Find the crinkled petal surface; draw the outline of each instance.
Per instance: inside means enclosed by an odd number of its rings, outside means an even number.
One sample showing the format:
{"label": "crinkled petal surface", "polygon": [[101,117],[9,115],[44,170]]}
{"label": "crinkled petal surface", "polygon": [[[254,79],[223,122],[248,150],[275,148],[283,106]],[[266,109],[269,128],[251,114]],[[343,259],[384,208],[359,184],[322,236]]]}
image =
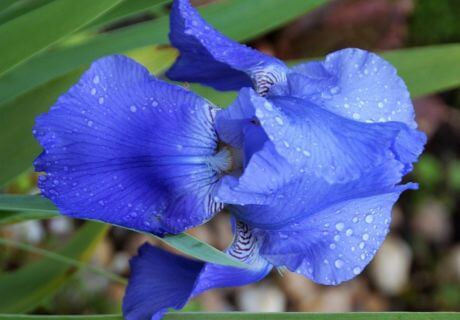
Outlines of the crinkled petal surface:
{"label": "crinkled petal surface", "polygon": [[126,320],[160,320],[168,308],[181,309],[189,299],[205,291],[213,288],[243,285],[261,280],[271,271],[271,265],[258,255],[258,244],[250,229],[239,221],[236,225],[235,238],[227,253],[240,260],[248,263],[248,269],[230,267],[195,261],[173,254],[146,244],[140,248],[139,255],[131,260],[131,276],[123,303],[123,312]]}
{"label": "crinkled petal surface", "polygon": [[287,77],[287,85],[276,85],[271,92],[274,95],[283,95],[294,96],[310,100],[313,103],[341,116],[363,122],[382,122],[395,121],[404,123],[411,128],[417,128],[414,118],[414,111],[408,90],[404,82],[397,74],[397,70],[388,62],[373,53],[358,49],[344,49],[328,55],[324,61],[306,63],[294,67]]}
{"label": "crinkled petal surface", "polygon": [[399,161],[392,159],[364,173],[362,178],[340,183],[331,183],[312,172],[302,172],[288,164],[285,159],[280,156],[271,142],[267,141],[262,149],[253,155],[242,176],[238,178],[230,176],[224,177],[218,187],[217,196],[220,201],[233,205],[232,212],[241,220],[255,228],[264,229],[279,229],[289,224],[326,209],[330,206],[352,199],[369,197],[375,195],[391,192],[399,181],[404,167]]}
{"label": "crinkled petal surface", "polygon": [[35,160],[36,171],[45,171],[45,176],[40,177],[39,186],[43,194],[54,202],[62,213],[79,218],[94,219],[158,234],[177,233],[206,221],[221,207],[213,201],[213,186],[217,179],[217,174],[208,164],[210,157],[214,156],[217,145],[217,137],[213,125],[214,111],[205,100],[181,88],[161,81],[150,75],[146,69],[131,59],[121,56],[113,56],[97,60],[74,87],[61,96],[48,113],[37,118],[33,133],[45,151]]}
{"label": "crinkled petal surface", "polygon": [[171,79],[179,81],[197,82],[221,90],[237,90],[243,87],[251,87],[254,82],[261,91],[266,92],[270,83],[278,82],[283,80],[287,69],[283,62],[232,40],[226,37],[216,30],[200,17],[199,13],[190,4],[189,0],[175,0],[171,12],[171,30],[169,35],[172,45],[179,50],[180,56],[166,75]]}
{"label": "crinkled petal surface", "polygon": [[[239,98],[226,110],[219,113],[216,120],[216,127],[220,137],[228,143],[239,145],[246,139],[245,130],[256,122],[258,122],[274,146],[278,154],[285,158],[288,162],[304,172],[313,173],[331,183],[340,183],[360,178],[364,173],[392,159],[398,159],[405,167],[399,178],[412,168],[412,164],[421,152],[425,141],[425,135],[399,122],[375,123],[365,123],[346,118],[316,105],[305,99],[289,97],[271,97],[267,99],[259,96],[251,89],[245,88],[240,91]],[[243,116],[250,116],[245,121]]]}

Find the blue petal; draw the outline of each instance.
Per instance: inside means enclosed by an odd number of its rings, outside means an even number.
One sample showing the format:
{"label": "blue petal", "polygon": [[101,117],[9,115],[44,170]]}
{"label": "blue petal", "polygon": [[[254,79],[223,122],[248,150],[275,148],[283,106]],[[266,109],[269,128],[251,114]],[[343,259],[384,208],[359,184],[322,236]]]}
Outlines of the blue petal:
{"label": "blue petal", "polygon": [[139,255],[131,260],[131,276],[123,303],[123,312],[127,320],[159,320],[169,308],[180,309],[186,304],[188,300],[206,290],[214,288],[245,285],[262,279],[270,272],[271,266],[258,255],[258,243],[248,227],[238,221],[236,225],[236,237],[231,247],[227,250],[228,254],[249,264],[248,269],[229,267],[196,261],[181,257],[146,244],[139,249]]}
{"label": "blue petal", "polygon": [[318,283],[330,285],[335,285],[348,280],[359,274],[371,260],[381,245],[388,231],[391,217],[391,210],[399,195],[409,185],[398,188],[391,192],[372,196],[347,200],[333,205],[277,230],[260,230],[255,233],[265,238],[261,250],[261,255],[278,267],[285,266],[290,270],[303,275]]}
{"label": "blue petal", "polygon": [[326,284],[336,284],[350,279],[360,273],[369,262],[381,244],[388,230],[391,212],[391,208],[402,191],[417,187],[413,184],[394,186],[400,179],[404,167],[397,159],[389,160],[367,172],[361,178],[345,182],[332,184],[311,172],[301,172],[289,165],[276,151],[272,143],[267,141],[262,150],[254,154],[244,172],[240,178],[226,177],[222,180],[217,193],[220,200],[230,204],[230,210],[239,220],[243,221],[251,227],[261,246],[260,255],[276,267],[286,267],[290,270],[304,275],[319,283]]}
{"label": "blue petal", "polygon": [[52,200],[64,214],[79,218],[94,219],[158,234],[180,232],[207,220],[222,207],[213,201],[213,187],[221,172],[209,165],[216,153],[217,136],[213,126],[214,110],[205,100],[179,87],[157,80],[142,66],[124,56],[113,56],[97,60],[83,76],[81,80],[59,99],[49,112],[37,118],[34,134],[45,150],[35,161],[36,170],[46,172],[45,176],[40,177],[39,187],[44,195]]}
{"label": "blue petal", "polygon": [[253,90],[244,88],[240,92],[239,98],[226,110],[219,113],[216,120],[217,128],[220,137],[227,143],[239,145],[247,139],[244,133],[248,126],[260,124],[269,139],[274,145],[278,154],[285,158],[290,164],[307,173],[313,173],[331,183],[340,182],[357,179],[372,168],[380,165],[391,159],[398,159],[406,168],[402,175],[410,170],[412,165],[422,150],[425,142],[425,135],[401,123],[396,122],[380,123],[364,123],[345,118],[302,99],[287,97],[271,97],[266,99],[257,95]]}
{"label": "blue petal", "polygon": [[262,150],[254,154],[244,172],[242,176],[238,178],[229,176],[224,177],[218,187],[217,196],[220,201],[232,205],[231,210],[236,217],[253,227],[272,230],[277,229],[323,210],[337,203],[352,199],[372,196],[378,194],[391,192],[400,180],[404,167],[397,159],[390,160],[366,172],[361,178],[341,183],[331,183],[312,172],[303,171],[289,165],[276,151],[272,143],[267,141]]}
{"label": "blue petal", "polygon": [[392,121],[403,122],[411,128],[417,128],[414,118],[414,111],[408,90],[402,79],[398,76],[395,68],[390,64],[375,54],[359,49],[344,49],[328,55],[324,61],[307,63],[296,66],[287,77],[287,85],[274,87],[271,93],[275,95],[288,95],[307,99],[328,110],[341,116],[364,122],[383,122]]}
{"label": "blue petal", "polygon": [[199,14],[190,4],[188,0],[175,0],[173,5],[170,17],[171,21],[170,42],[180,51],[180,56],[166,75],[170,78],[178,81],[197,82],[221,90],[235,90],[245,87],[250,87],[254,82],[259,92],[266,92],[270,84],[284,80],[287,68],[281,61],[227,38],[201,18]]}
{"label": "blue petal", "polygon": [[188,259],[168,252],[145,243],[139,250],[138,256],[134,257],[130,262],[131,268],[131,274],[123,303],[123,312],[126,320],[156,320],[161,319],[168,308],[181,309],[187,302],[194,287],[198,276],[203,268],[204,263]]}

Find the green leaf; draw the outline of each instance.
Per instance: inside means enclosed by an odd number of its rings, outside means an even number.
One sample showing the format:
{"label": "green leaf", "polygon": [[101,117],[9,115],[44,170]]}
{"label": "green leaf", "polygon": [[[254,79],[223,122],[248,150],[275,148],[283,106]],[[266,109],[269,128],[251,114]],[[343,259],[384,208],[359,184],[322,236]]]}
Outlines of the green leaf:
{"label": "green leaf", "polygon": [[460,44],[451,44],[447,45],[443,45],[414,48],[391,51],[383,53],[383,57],[396,67],[400,76],[404,79],[413,97],[421,96],[451,89],[460,86]]}
{"label": "green leaf", "polygon": [[35,117],[44,112],[54,103],[58,96],[78,80],[81,70],[72,73],[56,79],[40,87],[5,104],[0,107],[0,128],[2,128],[2,133],[0,136],[0,186],[5,184],[31,166],[34,158],[40,151],[40,147],[33,137],[32,132]]}
{"label": "green leaf", "polygon": [[[54,0],[24,0],[20,1],[16,0],[0,0],[0,25],[15,18],[26,13],[38,8]],[[1,10],[2,6],[5,10]]]}
{"label": "green leaf", "polygon": [[6,23],[0,26],[0,43],[9,44],[2,47],[0,62],[0,75],[31,58],[34,55],[40,52],[91,21],[117,4],[121,0],[101,0],[97,1],[89,0],[61,0],[52,2]]}
{"label": "green leaf", "polygon": [[153,9],[160,7],[172,2],[172,0],[124,0],[123,2],[108,12],[91,23],[89,25],[86,29],[100,28],[100,27],[109,25],[119,20],[123,19],[139,14],[143,13],[148,12]]}
{"label": "green leaf", "polygon": [[[36,262],[29,264],[14,272],[2,274],[0,278],[0,311],[6,313],[15,313],[26,312],[32,310],[45,300],[53,295],[78,269],[56,261],[52,259],[47,258]],[[66,257],[84,262],[88,261],[100,239],[105,236],[108,229],[107,225],[88,222],[81,228],[64,248],[58,251],[59,254]]]}
{"label": "green leaf", "polygon": [[[343,313],[296,313],[292,312],[278,313],[246,313],[238,312],[216,313],[194,312],[174,312],[165,314],[164,320],[231,320],[329,320],[455,320],[459,318],[460,313],[450,312],[390,312],[365,312]],[[84,316],[57,316],[9,315],[0,315],[0,320],[40,320],[44,319],[59,320],[122,320],[122,315],[106,315]]]}
{"label": "green leaf", "polygon": [[[149,236],[152,236],[162,241],[172,247],[190,256],[200,260],[225,265],[240,267],[248,267],[245,264],[234,259],[228,255],[205,243],[194,237],[185,233],[177,235],[171,235],[160,238],[148,233],[143,233]],[[0,195],[0,210],[7,211],[37,212],[52,213],[56,214],[59,212],[50,201],[40,196],[14,195]],[[130,229],[129,230],[138,232],[138,231]]]}
{"label": "green leaf", "polygon": [[54,213],[32,212],[16,212],[0,211],[0,226],[5,225],[19,223],[24,221],[33,220],[39,220],[55,218],[61,216],[58,214]]}
{"label": "green leaf", "polygon": [[[106,34],[102,34],[85,43],[76,46],[63,48],[40,56],[31,60],[0,79],[0,102],[9,100],[50,80],[65,74],[84,64],[88,64],[99,57],[153,44],[168,44],[167,36],[169,29],[169,22],[168,17],[161,17],[153,21],[141,23]],[[326,2],[325,0],[292,0],[288,1],[270,0],[264,0],[262,15],[260,2],[243,0],[228,0],[207,5],[200,8],[201,15],[219,30],[237,41],[246,41],[276,28]]]}
{"label": "green leaf", "polygon": [[28,211],[45,213],[50,214],[59,215],[59,213],[54,205],[47,199],[43,197],[39,196],[20,195],[16,195],[0,194],[0,210],[9,211]]}
{"label": "green leaf", "polygon": [[82,269],[86,269],[98,274],[108,279],[119,283],[123,285],[127,285],[127,280],[124,278],[103,269],[65,256],[54,252],[39,248],[29,244],[12,240],[13,239],[0,238],[0,245],[10,246],[42,256],[54,261],[62,263],[68,266]]}

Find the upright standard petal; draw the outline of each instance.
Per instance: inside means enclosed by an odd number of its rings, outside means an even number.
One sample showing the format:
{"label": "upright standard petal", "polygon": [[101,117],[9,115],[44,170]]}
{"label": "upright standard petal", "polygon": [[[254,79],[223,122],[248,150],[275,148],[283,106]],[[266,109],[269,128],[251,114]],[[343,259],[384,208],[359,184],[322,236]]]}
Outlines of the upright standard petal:
{"label": "upright standard petal", "polygon": [[61,96],[48,113],[37,118],[33,133],[45,151],[35,160],[36,171],[43,171],[47,174],[40,177],[39,186],[43,194],[54,202],[62,213],[78,218],[93,219],[158,234],[181,232],[188,228],[202,223],[212,217],[222,206],[213,200],[214,185],[227,163],[227,157],[218,150],[217,138],[213,123],[214,110],[205,100],[177,86],[170,85],[151,76],[145,68],[128,58],[121,56],[112,56],[96,61],[75,86]]}
{"label": "upright standard petal", "polygon": [[270,93],[274,95],[288,95],[307,99],[315,104],[341,116],[363,122],[382,122],[395,121],[404,123],[411,128],[417,128],[414,118],[414,112],[408,89],[403,81],[397,74],[397,70],[388,62],[373,53],[358,49],[344,49],[328,55],[324,61],[306,63],[294,67],[287,77],[287,84],[275,86]]}
{"label": "upright standard petal", "polygon": [[284,81],[287,69],[284,63],[277,59],[238,43],[224,36],[201,18],[199,14],[190,4],[189,0],[175,0],[170,14],[171,28],[169,36],[172,45],[179,50],[180,56],[172,67],[167,73],[168,78],[179,81],[197,82],[221,90],[237,90],[243,87],[249,87],[253,85],[259,93],[266,93],[272,84]]}
{"label": "upright standard petal", "polygon": [[293,97],[273,96],[266,98],[258,96],[253,90],[245,88],[241,90],[238,99],[227,109],[218,114],[216,120],[216,126],[219,136],[227,143],[240,145],[248,138],[245,132],[249,126],[260,126],[274,145],[277,153],[286,159],[288,163],[307,173],[313,173],[332,183],[357,179],[372,168],[392,159],[398,159],[406,168],[399,177],[396,182],[412,168],[412,164],[421,152],[425,141],[425,135],[399,122],[375,123],[365,123],[346,118],[338,115],[312,103],[308,100]]}
{"label": "upright standard petal", "polygon": [[244,224],[237,221],[234,226],[235,238],[227,253],[248,264],[248,268],[240,268],[230,267],[196,261],[181,257],[146,244],[140,248],[138,256],[131,260],[131,277],[128,285],[123,303],[123,312],[126,320],[160,320],[168,308],[180,309],[192,298],[205,291],[213,288],[243,285],[258,281],[265,277],[271,271],[271,265],[258,255],[258,244],[250,229]]}

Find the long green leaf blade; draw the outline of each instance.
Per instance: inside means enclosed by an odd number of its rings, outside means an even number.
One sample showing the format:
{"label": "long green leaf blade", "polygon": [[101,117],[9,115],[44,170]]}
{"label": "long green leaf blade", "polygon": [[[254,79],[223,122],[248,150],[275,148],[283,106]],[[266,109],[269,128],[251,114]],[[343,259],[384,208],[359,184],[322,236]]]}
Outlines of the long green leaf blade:
{"label": "long green leaf blade", "polygon": [[404,79],[411,93],[414,97],[430,94],[450,89],[460,86],[460,44],[450,44],[448,45],[443,45],[414,48],[391,51],[383,53],[383,57],[396,67],[400,76]]}
{"label": "long green leaf blade", "polygon": [[143,13],[167,4],[173,0],[125,0],[125,1],[91,23],[89,25],[86,29],[99,28],[115,22],[121,19],[124,19],[137,14]]}
{"label": "long green leaf blade", "polygon": [[[3,274],[0,278],[0,312],[9,313],[17,313],[26,312],[34,309],[47,298],[52,296],[78,269],[48,258],[27,265],[15,272]],[[67,245],[62,249],[58,251],[60,255],[84,262],[88,260],[100,239],[105,235],[108,229],[106,225],[88,222],[81,228]]]}
{"label": "long green leaf blade", "polygon": [[0,26],[0,43],[9,44],[2,47],[0,63],[0,75],[19,64],[25,61],[91,21],[117,4],[121,0],[101,0],[97,1],[89,0],[62,0],[58,1],[54,1],[31,12],[23,15]]}
{"label": "long green leaf blade", "polygon": [[[172,247],[188,255],[201,260],[219,264],[240,267],[245,267],[246,265],[234,259],[222,252],[192,236],[185,233],[182,234],[166,236],[162,238],[155,237]],[[38,196],[14,195],[0,195],[0,210],[6,211],[37,212],[51,213],[58,214],[58,211],[50,201],[42,197]],[[147,235],[152,236],[154,235],[145,233]]]}
{"label": "long green leaf blade", "polygon": [[[65,74],[84,64],[88,64],[99,57],[153,44],[168,44],[167,36],[169,29],[169,22],[168,17],[162,17],[153,21],[139,24],[106,34],[102,34],[87,42],[77,46],[65,48],[39,56],[20,67],[0,78],[0,102],[9,100],[50,80]],[[283,2],[278,0],[264,0],[262,5],[260,1],[235,0],[228,0],[207,5],[200,8],[201,14],[214,26],[225,34],[238,41],[246,41],[271,30],[295,18],[304,14],[326,2],[326,0],[292,0]],[[244,20],[248,23],[239,23]]]}
{"label": "long green leaf blade", "polygon": [[111,280],[119,283],[125,285],[127,284],[127,280],[124,278],[115,274],[98,267],[80,261],[75,259],[70,258],[60,254],[47,250],[25,243],[13,240],[12,239],[0,238],[0,245],[10,246],[39,255],[58,262],[74,267],[82,269],[87,269],[104,277]]}
{"label": "long green leaf blade", "polygon": [[33,212],[16,212],[0,211],[0,227],[3,225],[13,224],[22,222],[30,220],[39,220],[55,218],[55,217],[59,217],[61,215],[55,213]]}
{"label": "long green leaf blade", "polygon": [[34,139],[32,135],[32,129],[35,117],[48,109],[56,100],[59,95],[66,90],[77,81],[82,70],[77,71],[56,79],[5,104],[0,107],[0,126],[2,133],[0,136],[0,186],[5,184],[31,166],[34,158],[40,153],[40,148],[38,144]]}
{"label": "long green leaf blade", "polygon": [[[282,313],[245,313],[239,312],[217,313],[193,312],[173,312],[165,315],[165,320],[242,320],[300,320],[457,320],[460,314],[453,312],[372,312],[336,313],[296,313],[292,312]],[[122,315],[105,315],[83,316],[44,316],[22,315],[0,315],[0,320],[40,320],[44,319],[59,320],[122,320]]]}

